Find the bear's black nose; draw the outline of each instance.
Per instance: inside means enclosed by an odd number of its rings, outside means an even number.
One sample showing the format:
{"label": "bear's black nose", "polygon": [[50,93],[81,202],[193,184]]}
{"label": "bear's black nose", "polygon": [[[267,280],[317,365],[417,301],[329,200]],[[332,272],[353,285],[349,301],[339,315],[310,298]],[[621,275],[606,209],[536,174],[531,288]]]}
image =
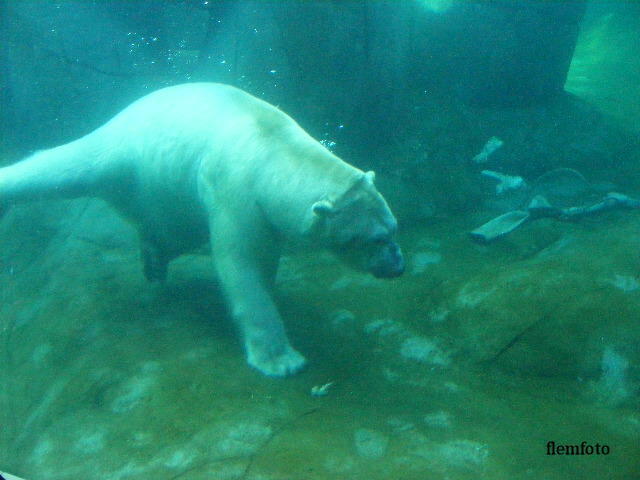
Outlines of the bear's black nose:
{"label": "bear's black nose", "polygon": [[395,278],[403,274],[405,267],[404,259],[399,246],[395,242],[391,242],[387,247],[386,252],[382,260],[371,269],[371,273],[377,278]]}

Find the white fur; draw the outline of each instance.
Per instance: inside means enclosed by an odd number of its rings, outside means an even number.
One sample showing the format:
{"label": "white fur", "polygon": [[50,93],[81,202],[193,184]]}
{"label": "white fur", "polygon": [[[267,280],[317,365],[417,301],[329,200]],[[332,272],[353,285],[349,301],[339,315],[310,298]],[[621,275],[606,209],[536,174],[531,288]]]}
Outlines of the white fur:
{"label": "white fur", "polygon": [[26,200],[57,197],[98,196],[107,200],[138,227],[149,273],[166,266],[167,262],[210,238],[215,267],[235,319],[243,335],[248,362],[265,374],[280,376],[296,372],[305,364],[305,358],[291,347],[271,295],[282,239],[314,243],[314,203],[337,200],[363,176],[363,172],[342,161],[314,140],[289,117],[275,107],[233,87],[218,84],[194,83],[166,88],[150,94],[133,103],[103,126],[83,138],[62,146],[37,153],[24,161],[0,170],[0,207]]}

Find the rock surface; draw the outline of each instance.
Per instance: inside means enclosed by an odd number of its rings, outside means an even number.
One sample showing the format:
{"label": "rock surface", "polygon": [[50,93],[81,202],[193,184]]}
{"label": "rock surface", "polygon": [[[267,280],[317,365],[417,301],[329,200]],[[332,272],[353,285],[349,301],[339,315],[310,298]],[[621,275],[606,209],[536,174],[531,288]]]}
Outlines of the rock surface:
{"label": "rock surface", "polygon": [[[144,282],[133,231],[99,201],[80,201],[14,207],[0,225],[1,341],[0,398],[0,466],[21,476],[55,480],[114,478],[279,479],[293,476],[327,480],[341,474],[354,478],[492,478],[527,474],[548,478],[566,478],[543,462],[537,447],[552,438],[606,439],[621,456],[572,464],[575,478],[611,471],[632,472],[638,465],[631,452],[640,440],[637,394],[640,293],[637,288],[640,244],[637,234],[638,211],[604,215],[590,224],[543,223],[524,227],[509,238],[489,246],[477,246],[463,235],[472,219],[449,220],[427,228],[404,229],[401,239],[404,249],[422,267],[394,282],[377,281],[352,273],[327,256],[286,256],[279,280],[279,301],[295,344],[310,357],[310,369],[285,381],[264,378],[247,367],[205,256],[186,256],[173,263],[164,289]],[[310,397],[309,388],[334,381],[327,396]],[[607,420],[593,413],[607,408]]]}

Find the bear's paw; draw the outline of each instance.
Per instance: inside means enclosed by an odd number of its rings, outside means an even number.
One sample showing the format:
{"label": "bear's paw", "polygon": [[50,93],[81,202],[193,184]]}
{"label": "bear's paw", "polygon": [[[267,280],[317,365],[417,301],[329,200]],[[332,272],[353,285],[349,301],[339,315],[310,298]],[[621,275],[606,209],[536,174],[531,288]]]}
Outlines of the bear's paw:
{"label": "bear's paw", "polygon": [[255,368],[267,376],[282,377],[294,374],[303,369],[306,364],[306,360],[304,356],[288,345],[278,352],[271,350],[273,349],[253,348],[249,347],[247,351],[247,360],[250,366]]}

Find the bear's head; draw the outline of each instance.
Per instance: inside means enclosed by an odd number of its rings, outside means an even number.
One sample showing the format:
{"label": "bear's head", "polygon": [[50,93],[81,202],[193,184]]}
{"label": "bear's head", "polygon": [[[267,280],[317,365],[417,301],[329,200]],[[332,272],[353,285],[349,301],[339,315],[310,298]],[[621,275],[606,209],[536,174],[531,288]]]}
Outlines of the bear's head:
{"label": "bear's head", "polygon": [[313,204],[313,213],[317,218],[320,235],[325,245],[343,261],[357,270],[369,272],[378,278],[392,278],[401,275],[404,270],[404,261],[400,248],[393,238],[397,229],[397,222],[384,199],[374,186],[375,172],[366,172],[341,196],[335,200],[323,199]]}

